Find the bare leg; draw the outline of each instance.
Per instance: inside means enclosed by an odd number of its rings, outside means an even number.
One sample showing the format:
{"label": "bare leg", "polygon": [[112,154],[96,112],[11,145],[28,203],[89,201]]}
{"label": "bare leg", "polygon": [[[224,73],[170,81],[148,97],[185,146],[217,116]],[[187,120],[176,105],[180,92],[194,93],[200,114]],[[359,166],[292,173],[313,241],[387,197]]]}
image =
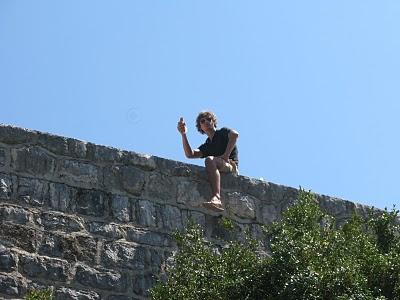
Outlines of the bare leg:
{"label": "bare leg", "polygon": [[212,195],[210,201],[212,202],[217,201],[215,202],[220,202],[220,173],[218,169],[217,160],[217,159],[211,156],[210,156],[205,159],[205,164],[209,182],[211,187]]}
{"label": "bare leg", "polygon": [[220,178],[221,178],[219,169],[223,166],[224,162],[222,159],[210,156],[206,158],[205,163],[209,182],[211,187],[212,193],[211,199],[207,202],[202,203],[204,206],[209,209],[220,212],[224,210],[220,198]]}

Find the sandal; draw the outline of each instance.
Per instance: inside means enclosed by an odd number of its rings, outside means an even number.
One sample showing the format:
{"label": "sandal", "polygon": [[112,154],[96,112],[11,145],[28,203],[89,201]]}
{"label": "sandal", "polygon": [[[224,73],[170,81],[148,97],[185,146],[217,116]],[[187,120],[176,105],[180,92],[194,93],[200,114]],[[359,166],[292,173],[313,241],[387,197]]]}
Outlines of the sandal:
{"label": "sandal", "polygon": [[203,206],[211,210],[215,211],[220,212],[224,211],[224,209],[221,202],[216,202],[211,201],[207,202],[203,202]]}

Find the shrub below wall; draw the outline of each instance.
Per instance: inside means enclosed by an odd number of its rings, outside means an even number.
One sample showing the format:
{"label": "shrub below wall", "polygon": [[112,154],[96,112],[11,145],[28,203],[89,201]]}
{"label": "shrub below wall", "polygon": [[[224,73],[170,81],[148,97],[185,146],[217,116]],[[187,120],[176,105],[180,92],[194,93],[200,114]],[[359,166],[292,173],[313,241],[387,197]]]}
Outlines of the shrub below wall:
{"label": "shrub below wall", "polygon": [[301,191],[297,204],[288,209],[284,214],[283,219],[266,228],[266,236],[270,243],[271,256],[262,258],[257,253],[257,242],[249,239],[243,243],[233,242],[221,249],[207,242],[200,227],[191,225],[184,234],[176,234],[179,250],[175,257],[175,263],[168,269],[168,281],[158,283],[151,291],[152,300],[181,299],[222,299],[277,299],[281,300],[316,299],[400,299],[400,231],[398,223],[398,211],[384,212],[371,212],[370,216],[364,219],[355,215],[343,226],[338,229],[333,218],[321,210],[310,192]]}

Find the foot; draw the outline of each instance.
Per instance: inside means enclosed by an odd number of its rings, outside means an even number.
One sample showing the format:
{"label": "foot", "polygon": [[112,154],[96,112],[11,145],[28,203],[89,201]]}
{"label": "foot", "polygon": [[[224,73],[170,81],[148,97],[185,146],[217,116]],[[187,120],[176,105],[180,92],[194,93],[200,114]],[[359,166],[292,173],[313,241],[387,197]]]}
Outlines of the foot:
{"label": "foot", "polygon": [[224,211],[224,209],[220,200],[219,197],[215,196],[213,196],[210,201],[206,202],[203,202],[203,206],[211,210],[219,212]]}

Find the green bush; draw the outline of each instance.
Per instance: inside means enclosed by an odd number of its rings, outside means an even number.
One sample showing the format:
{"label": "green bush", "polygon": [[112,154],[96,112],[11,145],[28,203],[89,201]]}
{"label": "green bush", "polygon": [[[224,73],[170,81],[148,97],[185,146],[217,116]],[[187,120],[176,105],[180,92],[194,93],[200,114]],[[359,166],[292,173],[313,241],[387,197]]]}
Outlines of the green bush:
{"label": "green bush", "polygon": [[269,242],[271,256],[262,258],[257,255],[257,243],[249,238],[243,243],[231,242],[221,249],[206,241],[200,227],[191,224],[185,232],[176,234],[179,250],[175,257],[175,262],[167,271],[169,280],[157,284],[150,292],[151,298],[155,300],[172,299],[271,299],[275,300],[308,299],[367,299],[400,299],[400,230],[397,223],[398,212],[394,209],[390,212],[371,211],[367,220],[355,215],[342,227],[337,226],[333,217],[322,211],[316,202],[312,193],[301,190],[297,203],[284,212],[283,219],[266,228],[266,236]]}
{"label": "green bush", "polygon": [[50,289],[46,289],[44,290],[32,290],[28,292],[25,298],[27,300],[51,300],[53,299],[52,290]]}

